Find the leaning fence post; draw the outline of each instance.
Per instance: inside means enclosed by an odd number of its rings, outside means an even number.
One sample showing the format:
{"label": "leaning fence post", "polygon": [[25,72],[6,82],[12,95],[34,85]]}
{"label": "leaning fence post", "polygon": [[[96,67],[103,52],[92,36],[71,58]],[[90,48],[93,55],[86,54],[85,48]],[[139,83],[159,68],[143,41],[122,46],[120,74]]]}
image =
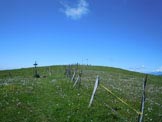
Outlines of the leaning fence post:
{"label": "leaning fence post", "polygon": [[76,71],[74,69],[74,73],[72,77],[71,81],[74,81],[75,76],[76,72],[75,74]]}
{"label": "leaning fence post", "polygon": [[145,99],[146,99],[145,96],[145,91],[147,80],[147,75],[146,75],[143,85],[143,93],[141,101],[141,107],[140,112],[141,110],[141,114],[139,114],[138,122],[142,122],[143,120],[144,109]]}
{"label": "leaning fence post", "polygon": [[81,70],[73,86],[74,88],[78,81],[79,81],[80,84],[81,82],[82,70]]}
{"label": "leaning fence post", "polygon": [[99,76],[97,76],[96,80],[93,91],[89,104],[88,108],[89,106],[90,108],[93,101],[95,93],[99,84]]}
{"label": "leaning fence post", "polygon": [[74,84],[73,85],[74,88],[77,83],[79,79],[79,76],[78,76]]}

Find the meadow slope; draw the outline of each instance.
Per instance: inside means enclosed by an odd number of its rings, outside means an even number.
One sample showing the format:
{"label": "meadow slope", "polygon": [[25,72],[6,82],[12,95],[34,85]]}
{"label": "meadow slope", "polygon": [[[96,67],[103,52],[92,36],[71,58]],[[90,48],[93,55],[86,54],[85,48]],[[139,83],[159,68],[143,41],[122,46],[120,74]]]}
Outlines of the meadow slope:
{"label": "meadow slope", "polygon": [[[0,122],[67,122],[137,122],[138,118],[138,114],[130,108],[119,101],[113,96],[103,89],[100,84],[111,90],[117,96],[122,99],[133,108],[139,111],[141,102],[142,92],[142,87],[145,76],[145,74],[137,73],[115,68],[98,66],[79,66],[78,71],[82,71],[81,83],[76,85],[76,87],[73,87],[74,82],[69,78],[65,76],[65,66],[52,66],[48,67],[39,67],[38,71],[41,77],[42,78],[33,78],[33,68],[31,68],[12,70],[0,71]],[[148,75],[148,80],[146,88],[146,98],[144,114],[144,118],[145,122],[162,122],[162,76],[158,76]],[[88,108],[89,101],[91,97],[97,74],[100,78],[100,83],[93,101],[92,106]],[[76,67],[77,66],[72,66],[72,72]]]}

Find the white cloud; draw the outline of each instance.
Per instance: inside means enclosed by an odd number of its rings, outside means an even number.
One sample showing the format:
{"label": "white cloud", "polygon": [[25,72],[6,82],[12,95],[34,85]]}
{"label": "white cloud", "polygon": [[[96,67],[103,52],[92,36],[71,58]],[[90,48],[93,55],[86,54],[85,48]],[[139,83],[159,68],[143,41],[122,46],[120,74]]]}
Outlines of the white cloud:
{"label": "white cloud", "polygon": [[162,65],[161,67],[155,70],[157,72],[162,72]]}
{"label": "white cloud", "polygon": [[79,0],[78,5],[77,3],[76,7],[72,7],[64,3],[63,5],[65,8],[63,11],[67,17],[68,17],[74,20],[80,19],[81,17],[89,12],[88,6],[89,6],[86,0]]}

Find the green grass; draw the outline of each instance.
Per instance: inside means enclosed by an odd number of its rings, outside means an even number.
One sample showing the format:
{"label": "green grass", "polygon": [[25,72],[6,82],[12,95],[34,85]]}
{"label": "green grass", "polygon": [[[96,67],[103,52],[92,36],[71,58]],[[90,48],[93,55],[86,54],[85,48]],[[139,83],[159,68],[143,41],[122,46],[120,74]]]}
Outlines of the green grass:
{"label": "green grass", "polygon": [[[124,100],[131,106],[137,110],[140,110],[140,104],[142,93],[142,89],[143,79],[146,75],[138,73],[115,68],[108,67],[92,66],[81,66],[78,68],[83,70],[82,81],[80,86],[73,87],[73,82],[70,81],[70,79],[64,76],[65,66],[51,66],[50,68],[51,74],[49,74],[49,67],[38,67],[39,75],[47,77],[42,77],[37,79],[33,77],[33,68],[13,70],[4,71],[0,71],[0,121],[3,122],[66,122],[132,122],[136,122],[139,116],[132,110],[119,101],[100,86],[98,87],[92,106],[88,108],[89,101],[93,90],[94,82],[95,84],[96,75],[100,75],[100,84],[102,84],[109,89],[118,96]],[[146,89],[146,94],[145,111],[144,116],[145,122],[158,122],[162,121],[162,77],[149,75],[147,84]]]}

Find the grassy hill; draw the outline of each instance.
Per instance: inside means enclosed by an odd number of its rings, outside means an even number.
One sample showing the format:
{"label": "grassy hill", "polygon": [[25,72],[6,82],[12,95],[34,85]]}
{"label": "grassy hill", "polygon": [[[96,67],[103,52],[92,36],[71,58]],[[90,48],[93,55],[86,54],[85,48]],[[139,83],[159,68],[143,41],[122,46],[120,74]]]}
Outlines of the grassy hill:
{"label": "grassy hill", "polygon": [[[65,76],[65,66],[52,66],[48,67],[39,67],[38,71],[42,78],[33,78],[33,68],[31,68],[12,70],[0,71],[0,122],[67,122],[137,122],[138,118],[138,114],[128,107],[119,101],[99,85],[91,107],[87,108],[89,103],[97,75],[100,77],[100,83],[112,91],[116,95],[125,101],[133,108],[139,111],[141,102],[142,92],[142,87],[143,81],[145,74],[137,73],[115,68],[98,66],[79,66],[79,71],[82,70],[81,85],[77,84],[76,87],[73,87],[74,82],[69,78]],[[145,105],[144,118],[145,122],[162,122],[162,76],[157,76],[149,75],[147,84],[146,89],[146,100]],[[72,66],[72,69],[76,68],[76,66]]]}

